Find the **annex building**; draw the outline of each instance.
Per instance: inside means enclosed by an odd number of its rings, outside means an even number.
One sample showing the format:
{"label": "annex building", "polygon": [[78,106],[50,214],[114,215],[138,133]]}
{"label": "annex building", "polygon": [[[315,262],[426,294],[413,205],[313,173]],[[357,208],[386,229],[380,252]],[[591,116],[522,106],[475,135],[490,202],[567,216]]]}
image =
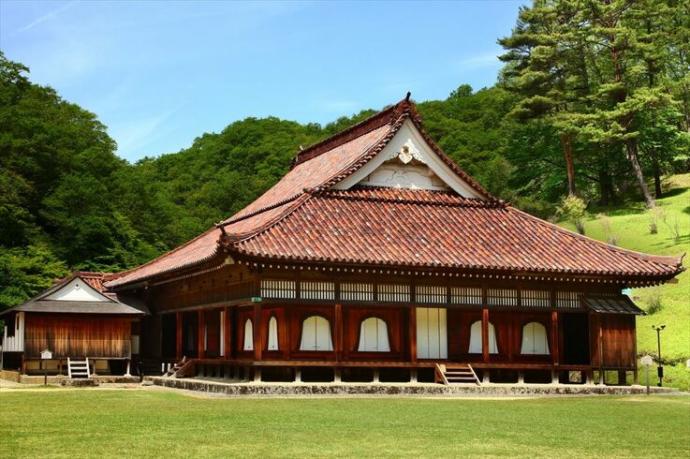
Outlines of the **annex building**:
{"label": "annex building", "polygon": [[[623,384],[627,372],[637,373],[635,316],[643,313],[621,290],[667,283],[683,270],[680,258],[655,256],[629,251],[581,236],[523,212],[493,196],[454,163],[424,132],[414,104],[406,99],[360,123],[297,154],[289,171],[278,183],[244,209],[185,244],[139,267],[116,274],[79,273],[38,297],[5,313],[10,325],[3,338],[5,362],[31,372],[43,347],[54,349],[54,370],[67,358],[111,362],[99,370],[125,371],[128,366],[117,361],[143,361],[160,375],[162,366],[176,377],[203,375],[278,381],[421,381],[480,383],[484,381],[582,382],[615,371]],[[79,296],[71,285],[81,283]]]}

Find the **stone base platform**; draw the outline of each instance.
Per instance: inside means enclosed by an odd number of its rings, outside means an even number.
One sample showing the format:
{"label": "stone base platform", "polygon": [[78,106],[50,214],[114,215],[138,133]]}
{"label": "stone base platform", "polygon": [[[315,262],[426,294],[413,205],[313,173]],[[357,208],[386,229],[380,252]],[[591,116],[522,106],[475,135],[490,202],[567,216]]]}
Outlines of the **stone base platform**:
{"label": "stone base platform", "polygon": [[[566,385],[558,384],[484,384],[480,386],[463,384],[445,385],[429,383],[284,383],[233,381],[205,378],[194,378],[148,377],[147,380],[158,386],[230,396],[277,396],[281,397],[292,396],[386,396],[481,397],[520,397],[574,395],[629,395],[646,393],[646,386]],[[668,394],[677,393],[676,389],[660,387],[650,387],[650,394]]]}
{"label": "stone base platform", "polygon": [[[47,375],[47,384],[56,384],[77,386],[86,385],[97,385],[101,383],[135,383],[139,382],[139,377],[119,375],[98,375],[94,376],[88,381],[93,381],[92,383],[80,384],[81,380],[71,380],[65,375]],[[44,375],[28,375],[22,374],[16,371],[6,370],[0,371],[0,379],[25,384],[44,384]]]}

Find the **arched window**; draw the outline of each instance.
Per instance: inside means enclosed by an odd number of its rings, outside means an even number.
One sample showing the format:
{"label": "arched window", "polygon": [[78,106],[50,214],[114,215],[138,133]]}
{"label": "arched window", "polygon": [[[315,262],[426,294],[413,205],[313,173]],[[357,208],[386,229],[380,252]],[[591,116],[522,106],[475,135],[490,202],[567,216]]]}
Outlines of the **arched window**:
{"label": "arched window", "polygon": [[[468,353],[473,354],[482,354],[482,320],[476,321],[471,325],[470,336],[470,341]],[[496,335],[495,329],[493,324],[489,322],[488,325],[488,334],[489,354],[498,354]]]}
{"label": "arched window", "polygon": [[253,325],[252,320],[248,318],[245,322],[244,329],[244,338],[243,351],[253,351]]}
{"label": "arched window", "polygon": [[320,316],[313,315],[304,320],[302,328],[302,334],[300,346],[300,350],[309,351],[332,351],[333,349],[330,326],[328,320]]}
{"label": "arched window", "polygon": [[275,351],[279,350],[277,320],[275,316],[272,316],[269,321],[268,328],[268,338],[267,351]]}
{"label": "arched window", "polygon": [[369,317],[361,322],[358,352],[390,352],[390,347],[389,343],[387,325],[382,319],[374,317]]}
{"label": "arched window", "polygon": [[549,354],[548,338],[547,336],[546,329],[543,324],[536,322],[530,322],[523,327],[521,354],[531,354],[542,355]]}

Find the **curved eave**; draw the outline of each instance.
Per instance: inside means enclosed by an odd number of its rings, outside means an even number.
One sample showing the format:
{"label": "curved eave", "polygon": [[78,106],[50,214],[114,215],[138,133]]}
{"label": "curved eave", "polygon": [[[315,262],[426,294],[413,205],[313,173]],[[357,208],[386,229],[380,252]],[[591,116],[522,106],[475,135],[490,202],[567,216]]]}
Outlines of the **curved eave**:
{"label": "curved eave", "polygon": [[670,281],[686,269],[682,266],[670,267],[668,271],[661,273],[618,273],[609,271],[529,269],[507,266],[474,266],[431,264],[408,264],[365,261],[284,257],[271,257],[246,251],[237,246],[231,245],[225,249],[239,262],[251,266],[264,268],[291,269],[325,271],[339,273],[363,273],[395,275],[418,275],[432,277],[453,277],[474,280],[483,280],[490,279],[512,281],[534,281],[596,283],[602,283],[622,285],[647,286],[657,285]]}
{"label": "curved eave", "polygon": [[[156,272],[149,275],[138,277],[134,279],[118,283],[116,279],[105,284],[108,290],[115,292],[126,290],[141,286],[146,286],[150,283],[166,277],[174,273],[183,273],[203,267],[210,264],[214,265],[223,263],[225,258],[219,245],[213,255],[185,264]],[[212,262],[216,259],[217,263]]]}

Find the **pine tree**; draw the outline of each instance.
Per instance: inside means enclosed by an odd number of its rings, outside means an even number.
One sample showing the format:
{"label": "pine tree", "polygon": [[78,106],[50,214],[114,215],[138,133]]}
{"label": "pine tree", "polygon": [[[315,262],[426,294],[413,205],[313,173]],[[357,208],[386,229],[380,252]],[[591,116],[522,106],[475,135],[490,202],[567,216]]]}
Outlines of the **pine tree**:
{"label": "pine tree", "polygon": [[577,28],[572,27],[573,18],[578,14],[578,2],[536,0],[532,7],[521,7],[517,24],[510,37],[503,38],[498,41],[508,52],[500,57],[507,65],[502,74],[504,86],[523,97],[510,114],[521,120],[544,119],[554,127],[558,133],[566,167],[569,196],[575,194],[575,171],[573,155],[574,143],[579,130],[578,124],[579,118],[572,115],[587,112],[585,101],[589,90],[587,67],[583,61],[585,43]]}

